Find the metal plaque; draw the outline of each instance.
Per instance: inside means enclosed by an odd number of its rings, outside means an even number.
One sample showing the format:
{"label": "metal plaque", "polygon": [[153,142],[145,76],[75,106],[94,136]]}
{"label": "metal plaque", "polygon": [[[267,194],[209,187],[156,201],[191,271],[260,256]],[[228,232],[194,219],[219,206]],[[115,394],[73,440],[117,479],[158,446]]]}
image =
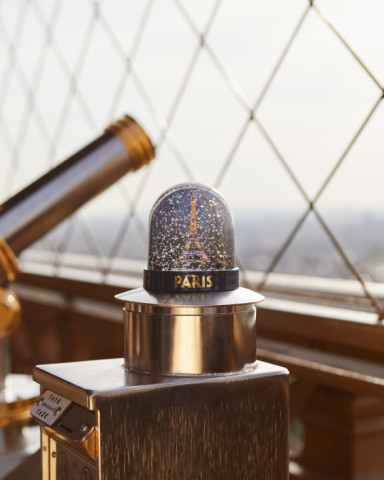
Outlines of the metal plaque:
{"label": "metal plaque", "polygon": [[45,425],[51,426],[58,421],[70,405],[71,401],[62,397],[56,393],[46,390],[34,404],[31,410],[31,414],[36,420]]}
{"label": "metal plaque", "polygon": [[97,469],[94,464],[71,449],[57,442],[56,445],[56,462],[55,475],[52,480],[96,480],[99,478]]}

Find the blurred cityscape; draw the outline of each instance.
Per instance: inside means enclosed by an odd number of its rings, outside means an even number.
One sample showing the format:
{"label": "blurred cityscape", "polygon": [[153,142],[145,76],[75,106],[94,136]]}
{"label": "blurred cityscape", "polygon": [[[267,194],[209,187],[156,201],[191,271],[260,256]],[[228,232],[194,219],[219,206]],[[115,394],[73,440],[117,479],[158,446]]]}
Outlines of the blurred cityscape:
{"label": "blurred cityscape", "polygon": [[[51,234],[50,242],[54,242],[56,250],[67,252],[146,260],[147,256],[147,241],[146,214],[136,215],[134,219],[125,219],[104,215],[87,218],[86,222],[73,218],[62,225]],[[357,213],[342,211],[322,215],[350,260],[365,279],[384,283],[384,213],[362,211]],[[271,212],[247,212],[242,210],[234,213],[235,221],[236,249],[239,262],[247,270],[263,271],[268,270],[276,254],[288,238],[304,212],[279,213],[275,211]],[[292,241],[281,259],[274,268],[274,272],[304,275],[349,279],[354,277],[315,215],[311,212],[306,219],[302,227]],[[35,246],[40,249],[47,247],[46,239]]]}

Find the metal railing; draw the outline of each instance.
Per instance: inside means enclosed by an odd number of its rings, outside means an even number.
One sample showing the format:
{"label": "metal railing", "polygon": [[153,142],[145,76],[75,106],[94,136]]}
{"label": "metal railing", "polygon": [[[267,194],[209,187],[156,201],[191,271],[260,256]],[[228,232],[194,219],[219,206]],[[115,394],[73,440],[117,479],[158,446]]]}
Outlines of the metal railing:
{"label": "metal railing", "polygon": [[[337,224],[329,221],[328,210],[320,204],[329,194],[328,207],[332,210],[331,187],[336,186],[341,195],[355,186],[346,179],[341,190],[338,185],[356,149],[361,172],[366,171],[365,160],[371,153],[371,142],[360,144],[367,130],[377,126],[377,117],[382,111],[383,87],[379,65],[368,56],[369,47],[378,47],[374,37],[364,50],[361,32],[353,30],[348,18],[360,19],[353,6],[334,7],[310,0],[272,2],[245,2],[243,6],[227,1],[193,3],[175,0],[164,5],[152,0],[137,3],[84,0],[73,5],[62,1],[48,2],[19,0],[0,4],[0,47],[2,59],[0,78],[0,147],[2,162],[2,200],[79,147],[122,113],[134,113],[147,128],[157,148],[157,161],[146,170],[124,180],[66,224],[53,236],[48,236],[40,247],[49,252],[54,270],[65,269],[65,253],[73,251],[74,231],[78,230],[84,244],[84,251],[92,256],[94,264],[102,275],[112,274],[126,242],[135,236],[143,244],[146,240],[146,215],[155,198],[172,183],[194,179],[220,188],[229,202],[249,211],[249,222],[257,224],[260,210],[269,211],[271,199],[285,211],[287,204],[297,212],[279,237],[262,273],[250,275],[241,249],[238,254],[244,280],[262,292],[274,290],[281,261],[290,256],[291,248],[310,219],[314,220],[350,275],[359,283],[368,309],[375,311],[379,320],[384,316],[383,303],[374,282],[369,282],[343,240],[339,238]],[[323,131],[312,130],[313,137],[303,139],[304,132],[280,120],[294,118],[297,111],[288,110],[290,96],[298,100],[298,113],[302,107],[301,94],[314,114],[297,125],[316,123],[320,97],[328,113],[328,123],[323,119]],[[90,220],[97,212],[117,219],[109,233],[106,255]],[[370,169],[367,188],[380,190],[374,180],[382,174],[378,160]],[[314,148],[329,143],[315,188],[312,181],[322,163]],[[295,154],[305,156],[313,167],[305,179]],[[377,3],[365,28],[374,31],[375,17],[380,15],[382,6]],[[334,115],[349,127],[342,128],[331,121]],[[326,64],[328,80],[324,86],[324,75],[316,76]],[[343,104],[336,101],[344,92],[351,100]],[[289,132],[290,144],[284,136],[284,128]],[[341,140],[331,141],[336,131]],[[357,7],[366,10],[362,0]],[[306,290],[297,284],[298,293]],[[379,142],[375,149],[382,152]],[[313,84],[303,79],[315,79]]]}

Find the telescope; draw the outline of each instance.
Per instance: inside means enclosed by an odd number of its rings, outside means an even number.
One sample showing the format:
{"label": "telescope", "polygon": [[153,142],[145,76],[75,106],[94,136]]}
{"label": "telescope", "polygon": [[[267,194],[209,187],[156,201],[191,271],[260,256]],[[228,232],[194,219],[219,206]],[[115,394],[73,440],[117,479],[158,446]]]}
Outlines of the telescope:
{"label": "telescope", "polygon": [[239,271],[235,264],[233,219],[228,204],[218,191],[197,182],[174,185],[156,201],[150,214],[148,264],[143,273],[143,287],[118,294],[116,298],[123,306],[124,334],[124,358],[35,366],[33,377],[41,387],[41,394],[31,409],[31,413],[41,426],[43,480],[120,480],[124,479],[187,480],[209,479],[214,480],[288,480],[288,373],[286,369],[257,360],[256,337],[256,305],[264,298],[257,293],[239,286]]}
{"label": "telescope", "polygon": [[[8,338],[17,327],[21,317],[21,308],[16,295],[4,286],[16,279],[18,272],[17,257],[22,251],[51,230],[85,203],[109,187],[127,173],[137,170],[154,158],[154,148],[146,133],[136,121],[129,116],[125,116],[108,127],[102,135],[8,200],[0,208],[0,436],[9,435],[11,430],[20,430],[19,426],[30,419],[31,398],[33,390],[31,377],[11,374],[8,347]],[[0,447],[4,444],[7,451],[7,442],[0,442]]]}
{"label": "telescope", "polygon": [[145,132],[138,123],[128,115],[108,127],[101,136],[4,203],[0,208],[0,284],[14,279],[16,266],[15,257],[22,251],[44,235],[88,201],[105,190],[127,173],[138,169],[149,162],[154,156],[154,148]]}

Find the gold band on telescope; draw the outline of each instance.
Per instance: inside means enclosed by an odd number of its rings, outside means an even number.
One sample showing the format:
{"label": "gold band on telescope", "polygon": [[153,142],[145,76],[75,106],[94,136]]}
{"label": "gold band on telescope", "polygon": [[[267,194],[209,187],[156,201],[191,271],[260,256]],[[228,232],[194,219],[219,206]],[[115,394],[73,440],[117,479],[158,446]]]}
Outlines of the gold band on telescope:
{"label": "gold band on telescope", "polygon": [[17,275],[19,272],[19,267],[18,262],[16,256],[6,241],[0,236],[0,264],[3,268],[6,274],[7,279],[10,283],[15,280]]}
{"label": "gold band on telescope", "polygon": [[122,119],[118,120],[105,129],[106,131],[119,137],[122,141],[132,156],[135,164],[135,170],[150,162],[150,160],[154,158],[155,153],[154,148],[147,134],[137,122],[126,114]]}
{"label": "gold band on telescope", "polygon": [[6,427],[11,425],[18,424],[24,422],[30,421],[31,419],[30,411],[33,404],[34,404],[38,397],[26,398],[28,399],[19,398],[9,402],[0,402],[0,427]]}

